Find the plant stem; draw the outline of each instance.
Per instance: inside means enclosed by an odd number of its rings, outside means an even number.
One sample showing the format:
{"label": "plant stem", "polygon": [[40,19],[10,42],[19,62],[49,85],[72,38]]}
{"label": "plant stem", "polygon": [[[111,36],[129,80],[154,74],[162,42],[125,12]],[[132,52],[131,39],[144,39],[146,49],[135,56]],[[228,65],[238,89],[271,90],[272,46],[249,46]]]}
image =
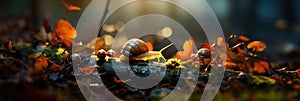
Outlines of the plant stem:
{"label": "plant stem", "polygon": [[109,7],[111,0],[107,0],[104,12],[100,22],[100,28],[99,33],[103,32],[102,31],[102,27],[104,23],[104,21],[107,15]]}

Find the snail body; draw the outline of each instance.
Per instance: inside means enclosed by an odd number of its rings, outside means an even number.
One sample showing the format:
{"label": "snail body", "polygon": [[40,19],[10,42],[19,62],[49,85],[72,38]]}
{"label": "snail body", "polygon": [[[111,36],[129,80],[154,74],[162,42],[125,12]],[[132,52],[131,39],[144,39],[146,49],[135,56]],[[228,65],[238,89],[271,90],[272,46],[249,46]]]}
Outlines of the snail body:
{"label": "snail body", "polygon": [[122,51],[121,49],[121,52],[124,56],[129,57],[130,60],[148,60],[156,58],[160,58],[164,59],[165,62],[166,60],[162,54],[162,50],[163,51],[173,45],[173,43],[170,44],[166,46],[159,51],[150,51],[147,45],[143,40],[137,39],[132,39],[128,41],[124,44]]}

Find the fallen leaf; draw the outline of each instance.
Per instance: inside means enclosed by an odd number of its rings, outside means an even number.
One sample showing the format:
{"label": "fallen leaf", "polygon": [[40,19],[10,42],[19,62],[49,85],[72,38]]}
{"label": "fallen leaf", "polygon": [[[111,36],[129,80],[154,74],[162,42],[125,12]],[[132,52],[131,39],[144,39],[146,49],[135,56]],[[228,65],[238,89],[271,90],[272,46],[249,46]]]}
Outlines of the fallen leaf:
{"label": "fallen leaf", "polygon": [[245,36],[241,36],[240,35],[239,40],[244,41],[250,41],[250,38],[249,38]]}
{"label": "fallen leaf", "polygon": [[7,43],[6,47],[9,52],[11,52],[13,47],[13,44],[11,39],[9,39],[9,41]]}
{"label": "fallen leaf", "polygon": [[48,58],[42,55],[38,58],[40,59],[34,63],[34,67],[36,71],[40,71],[44,69],[44,68],[48,66]]}
{"label": "fallen leaf", "polygon": [[296,70],[297,74],[298,77],[300,77],[300,69]]}
{"label": "fallen leaf", "polygon": [[300,84],[296,84],[292,86],[294,90],[300,90]]}
{"label": "fallen leaf", "polygon": [[117,83],[121,83],[125,81],[121,80],[120,80],[115,77],[114,78],[114,82]]}
{"label": "fallen leaf", "polygon": [[269,69],[269,65],[268,62],[264,61],[255,61],[254,64],[253,71],[258,72],[256,73],[262,74],[267,72],[267,69]]}
{"label": "fallen leaf", "polygon": [[72,39],[76,38],[77,34],[76,30],[75,29],[68,21],[61,19],[59,20],[58,20],[57,24],[55,30],[56,28],[56,31],[57,35],[61,37],[63,39]]}
{"label": "fallen leaf", "polygon": [[70,40],[64,39],[59,42],[65,45],[65,46],[70,47],[72,46],[72,41]]}
{"label": "fallen leaf", "polygon": [[106,39],[97,37],[96,40],[95,45],[94,43],[95,47],[95,52],[96,52],[101,49],[104,49],[106,45],[105,44],[105,40]]}
{"label": "fallen leaf", "polygon": [[176,57],[182,59],[189,59],[190,58],[194,48],[194,41],[192,39],[188,39],[190,40],[185,41],[183,45],[183,51],[180,51],[176,53]]}
{"label": "fallen leaf", "polygon": [[228,68],[232,68],[237,67],[237,64],[232,62],[225,62],[225,66]]}
{"label": "fallen leaf", "polygon": [[59,70],[59,66],[54,63],[52,63],[50,67],[50,70],[54,71],[58,71]]}
{"label": "fallen leaf", "polygon": [[87,75],[91,75],[95,69],[95,67],[89,66],[83,68],[79,68],[79,71],[86,74]]}
{"label": "fallen leaf", "polygon": [[68,9],[66,10],[73,11],[77,11],[81,10],[81,8],[77,6],[70,5],[63,1],[62,0],[63,5]]}

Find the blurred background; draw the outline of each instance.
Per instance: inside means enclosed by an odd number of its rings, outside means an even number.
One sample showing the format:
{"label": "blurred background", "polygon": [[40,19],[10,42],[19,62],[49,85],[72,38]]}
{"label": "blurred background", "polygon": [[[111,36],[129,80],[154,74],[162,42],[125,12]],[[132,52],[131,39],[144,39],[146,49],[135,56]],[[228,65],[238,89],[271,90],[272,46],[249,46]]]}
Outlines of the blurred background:
{"label": "blurred background", "polygon": [[[272,60],[279,60],[283,62],[288,61],[300,61],[296,58],[299,56],[300,36],[300,1],[298,0],[224,0],[206,0],[217,15],[226,37],[232,34],[243,35],[247,36],[253,40],[260,40],[267,43],[268,49],[265,51]],[[0,7],[0,39],[5,40],[14,36],[20,36],[24,38],[22,40],[30,39],[32,30],[37,31],[42,26],[44,19],[49,20],[53,27],[55,25],[57,20],[64,17],[66,10],[60,0],[1,0]],[[75,27],[82,12],[91,0],[65,0],[65,2],[74,5],[79,6],[83,9],[78,12],[73,12],[66,18]],[[184,1],[176,0],[179,2],[184,3]]]}

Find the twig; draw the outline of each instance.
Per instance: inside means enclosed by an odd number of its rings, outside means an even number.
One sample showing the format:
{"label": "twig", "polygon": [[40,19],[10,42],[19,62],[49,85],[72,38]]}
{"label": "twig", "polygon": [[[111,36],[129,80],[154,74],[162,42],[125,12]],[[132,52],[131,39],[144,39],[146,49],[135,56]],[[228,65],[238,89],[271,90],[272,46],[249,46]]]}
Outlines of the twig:
{"label": "twig", "polygon": [[104,21],[107,15],[109,7],[111,0],[107,0],[104,12],[100,22],[100,28],[99,33],[103,32],[102,31],[102,27],[104,23]]}

